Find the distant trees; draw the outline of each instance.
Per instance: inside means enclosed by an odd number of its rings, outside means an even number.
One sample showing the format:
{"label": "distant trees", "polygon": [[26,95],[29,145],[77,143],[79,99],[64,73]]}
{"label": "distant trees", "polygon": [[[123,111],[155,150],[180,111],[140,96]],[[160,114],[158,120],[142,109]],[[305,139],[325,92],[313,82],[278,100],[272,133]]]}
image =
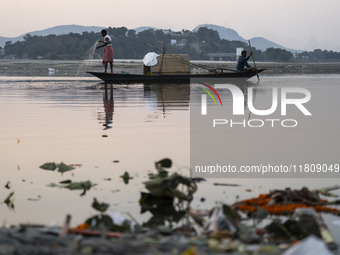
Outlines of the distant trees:
{"label": "distant trees", "polygon": [[[125,27],[108,27],[106,30],[112,38],[115,58],[124,59],[139,59],[143,58],[145,54],[151,51],[156,51],[143,43],[147,43],[155,46],[160,49],[166,46],[167,51],[176,54],[188,54],[192,60],[209,60],[208,53],[235,53],[237,48],[249,48],[247,43],[240,41],[231,41],[220,38],[217,31],[204,27],[200,27],[197,31],[193,32],[186,30],[175,32],[170,30],[155,30],[151,29],[142,31],[137,34],[135,30],[128,29]],[[29,34],[25,35],[24,40],[15,42],[9,41],[4,45],[5,53],[4,57],[27,58],[34,59],[38,58],[49,59],[82,59],[88,50],[96,43],[98,39],[102,39],[100,33],[88,32],[84,32],[81,34],[75,33],[71,33],[64,35],[33,36]],[[268,48],[265,52],[252,48],[256,61],[290,61],[293,56],[291,52],[282,49],[274,48]],[[340,53],[331,51],[317,49],[312,52],[305,52],[298,54],[298,58],[303,58],[313,60],[340,59]],[[96,57],[100,59],[103,49],[97,50]]]}
{"label": "distant trees", "polygon": [[311,51],[309,52],[305,51],[299,54],[298,53],[298,58],[302,59],[315,60],[320,60],[322,61],[329,60],[327,61],[332,60],[330,61],[339,60],[340,58],[340,52],[335,52],[331,50],[330,51],[318,49],[313,50],[315,51]]}
{"label": "distant trees", "polygon": [[70,33],[67,35],[58,35],[38,36],[36,35],[32,36],[28,34],[24,36],[24,41],[18,41],[14,43],[10,41],[5,43],[5,52],[6,56],[10,55],[19,58],[26,56],[29,58],[34,59],[40,58],[47,59],[81,59],[83,56],[92,46],[99,38],[98,33],[92,33],[85,32],[81,35],[76,33]]}
{"label": "distant trees", "polygon": [[128,29],[125,27],[110,27],[106,29],[108,34],[111,36],[116,37],[126,36],[128,32]]}
{"label": "distant trees", "polygon": [[132,29],[130,29],[129,31],[128,29],[127,36],[133,37],[136,36],[136,31]]}
{"label": "distant trees", "polygon": [[217,43],[221,40],[217,31],[215,30],[209,29],[206,27],[201,27],[197,30],[196,35],[196,37],[201,41],[212,42]]}
{"label": "distant trees", "polygon": [[289,51],[277,48],[267,48],[265,52],[264,51],[264,56],[267,61],[289,61],[293,56],[294,55],[290,52]]}

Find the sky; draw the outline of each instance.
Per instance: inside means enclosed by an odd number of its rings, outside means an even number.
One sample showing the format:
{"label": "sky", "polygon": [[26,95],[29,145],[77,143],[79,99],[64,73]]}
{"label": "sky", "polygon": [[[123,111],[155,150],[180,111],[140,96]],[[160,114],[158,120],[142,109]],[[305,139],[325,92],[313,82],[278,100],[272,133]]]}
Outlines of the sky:
{"label": "sky", "polygon": [[41,30],[60,25],[69,25],[73,24],[87,26],[119,27],[124,26],[131,29],[143,26],[148,26],[176,31],[184,29],[192,30],[199,24],[213,24],[234,29],[245,39],[249,39],[253,37],[263,37],[287,48],[310,51],[316,49],[340,51],[340,35],[338,25],[340,21],[340,0],[286,0],[282,1],[274,0],[208,0],[174,0],[170,1],[158,0],[103,0],[99,1],[87,0],[60,0],[56,1],[36,0],[12,0],[2,2],[0,10],[0,36],[7,37],[15,37],[30,32]]}

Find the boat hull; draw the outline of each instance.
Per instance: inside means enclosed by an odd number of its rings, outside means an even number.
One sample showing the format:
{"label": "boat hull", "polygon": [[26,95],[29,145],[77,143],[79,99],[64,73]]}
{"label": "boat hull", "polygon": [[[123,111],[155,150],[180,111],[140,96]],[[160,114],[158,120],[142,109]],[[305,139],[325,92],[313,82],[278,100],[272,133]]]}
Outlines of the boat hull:
{"label": "boat hull", "polygon": [[148,82],[152,83],[163,82],[167,83],[171,82],[190,83],[190,79],[197,78],[202,78],[206,79],[215,78],[248,79],[263,71],[266,69],[261,69],[256,71],[258,72],[253,71],[249,71],[229,73],[224,73],[218,74],[214,73],[202,74],[177,75],[142,75],[136,74],[114,73],[92,72],[86,72],[97,77],[103,81],[107,83],[124,83],[122,84],[131,83],[141,83]]}

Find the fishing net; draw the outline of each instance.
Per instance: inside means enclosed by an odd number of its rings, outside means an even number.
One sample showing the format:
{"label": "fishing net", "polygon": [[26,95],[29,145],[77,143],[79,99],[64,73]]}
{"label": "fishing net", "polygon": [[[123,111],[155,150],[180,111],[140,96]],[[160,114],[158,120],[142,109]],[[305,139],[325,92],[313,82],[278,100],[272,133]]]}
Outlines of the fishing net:
{"label": "fishing net", "polygon": [[92,61],[95,54],[96,48],[98,44],[98,41],[96,41],[94,45],[89,49],[83,57],[81,63],[77,69],[75,77],[83,77],[88,69],[92,64]]}

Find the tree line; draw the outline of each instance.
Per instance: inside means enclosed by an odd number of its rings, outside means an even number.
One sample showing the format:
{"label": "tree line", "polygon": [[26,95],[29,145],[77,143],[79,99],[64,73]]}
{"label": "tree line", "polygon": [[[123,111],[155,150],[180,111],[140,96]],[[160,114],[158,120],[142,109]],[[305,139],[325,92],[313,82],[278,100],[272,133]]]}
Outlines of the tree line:
{"label": "tree line", "polygon": [[315,49],[314,51],[310,51],[310,52],[305,51],[299,54],[299,58],[302,59],[310,60],[329,61],[335,61],[340,60],[340,52],[332,51],[333,50],[327,51],[328,50]]}
{"label": "tree line", "polygon": [[[114,50],[114,57],[117,59],[142,59],[146,53],[155,50],[144,44],[144,42],[155,46],[161,49],[166,48],[167,52],[175,54],[188,54],[191,60],[206,60],[210,59],[207,53],[235,53],[237,48],[248,48],[247,43],[240,41],[231,41],[220,38],[217,31],[202,27],[194,32],[188,30],[184,30],[176,32],[169,30],[155,30],[151,29],[142,31],[137,34],[135,30],[128,29],[125,27],[110,27],[106,30],[112,38]],[[82,34],[74,33],[70,33],[66,35],[54,35],[40,36],[27,34],[22,41],[13,42],[9,41],[5,43],[3,57],[8,58],[17,58],[63,60],[82,60],[89,49],[96,43],[98,39],[102,39],[100,33],[88,32],[83,32]],[[289,61],[293,58],[293,54],[289,51],[277,48],[269,48],[265,51],[258,50],[253,47],[254,56],[257,61]],[[294,57],[312,60],[317,59],[336,59],[340,60],[340,53],[317,50],[313,52],[304,52]],[[101,58],[103,50],[96,50],[95,58]]]}

